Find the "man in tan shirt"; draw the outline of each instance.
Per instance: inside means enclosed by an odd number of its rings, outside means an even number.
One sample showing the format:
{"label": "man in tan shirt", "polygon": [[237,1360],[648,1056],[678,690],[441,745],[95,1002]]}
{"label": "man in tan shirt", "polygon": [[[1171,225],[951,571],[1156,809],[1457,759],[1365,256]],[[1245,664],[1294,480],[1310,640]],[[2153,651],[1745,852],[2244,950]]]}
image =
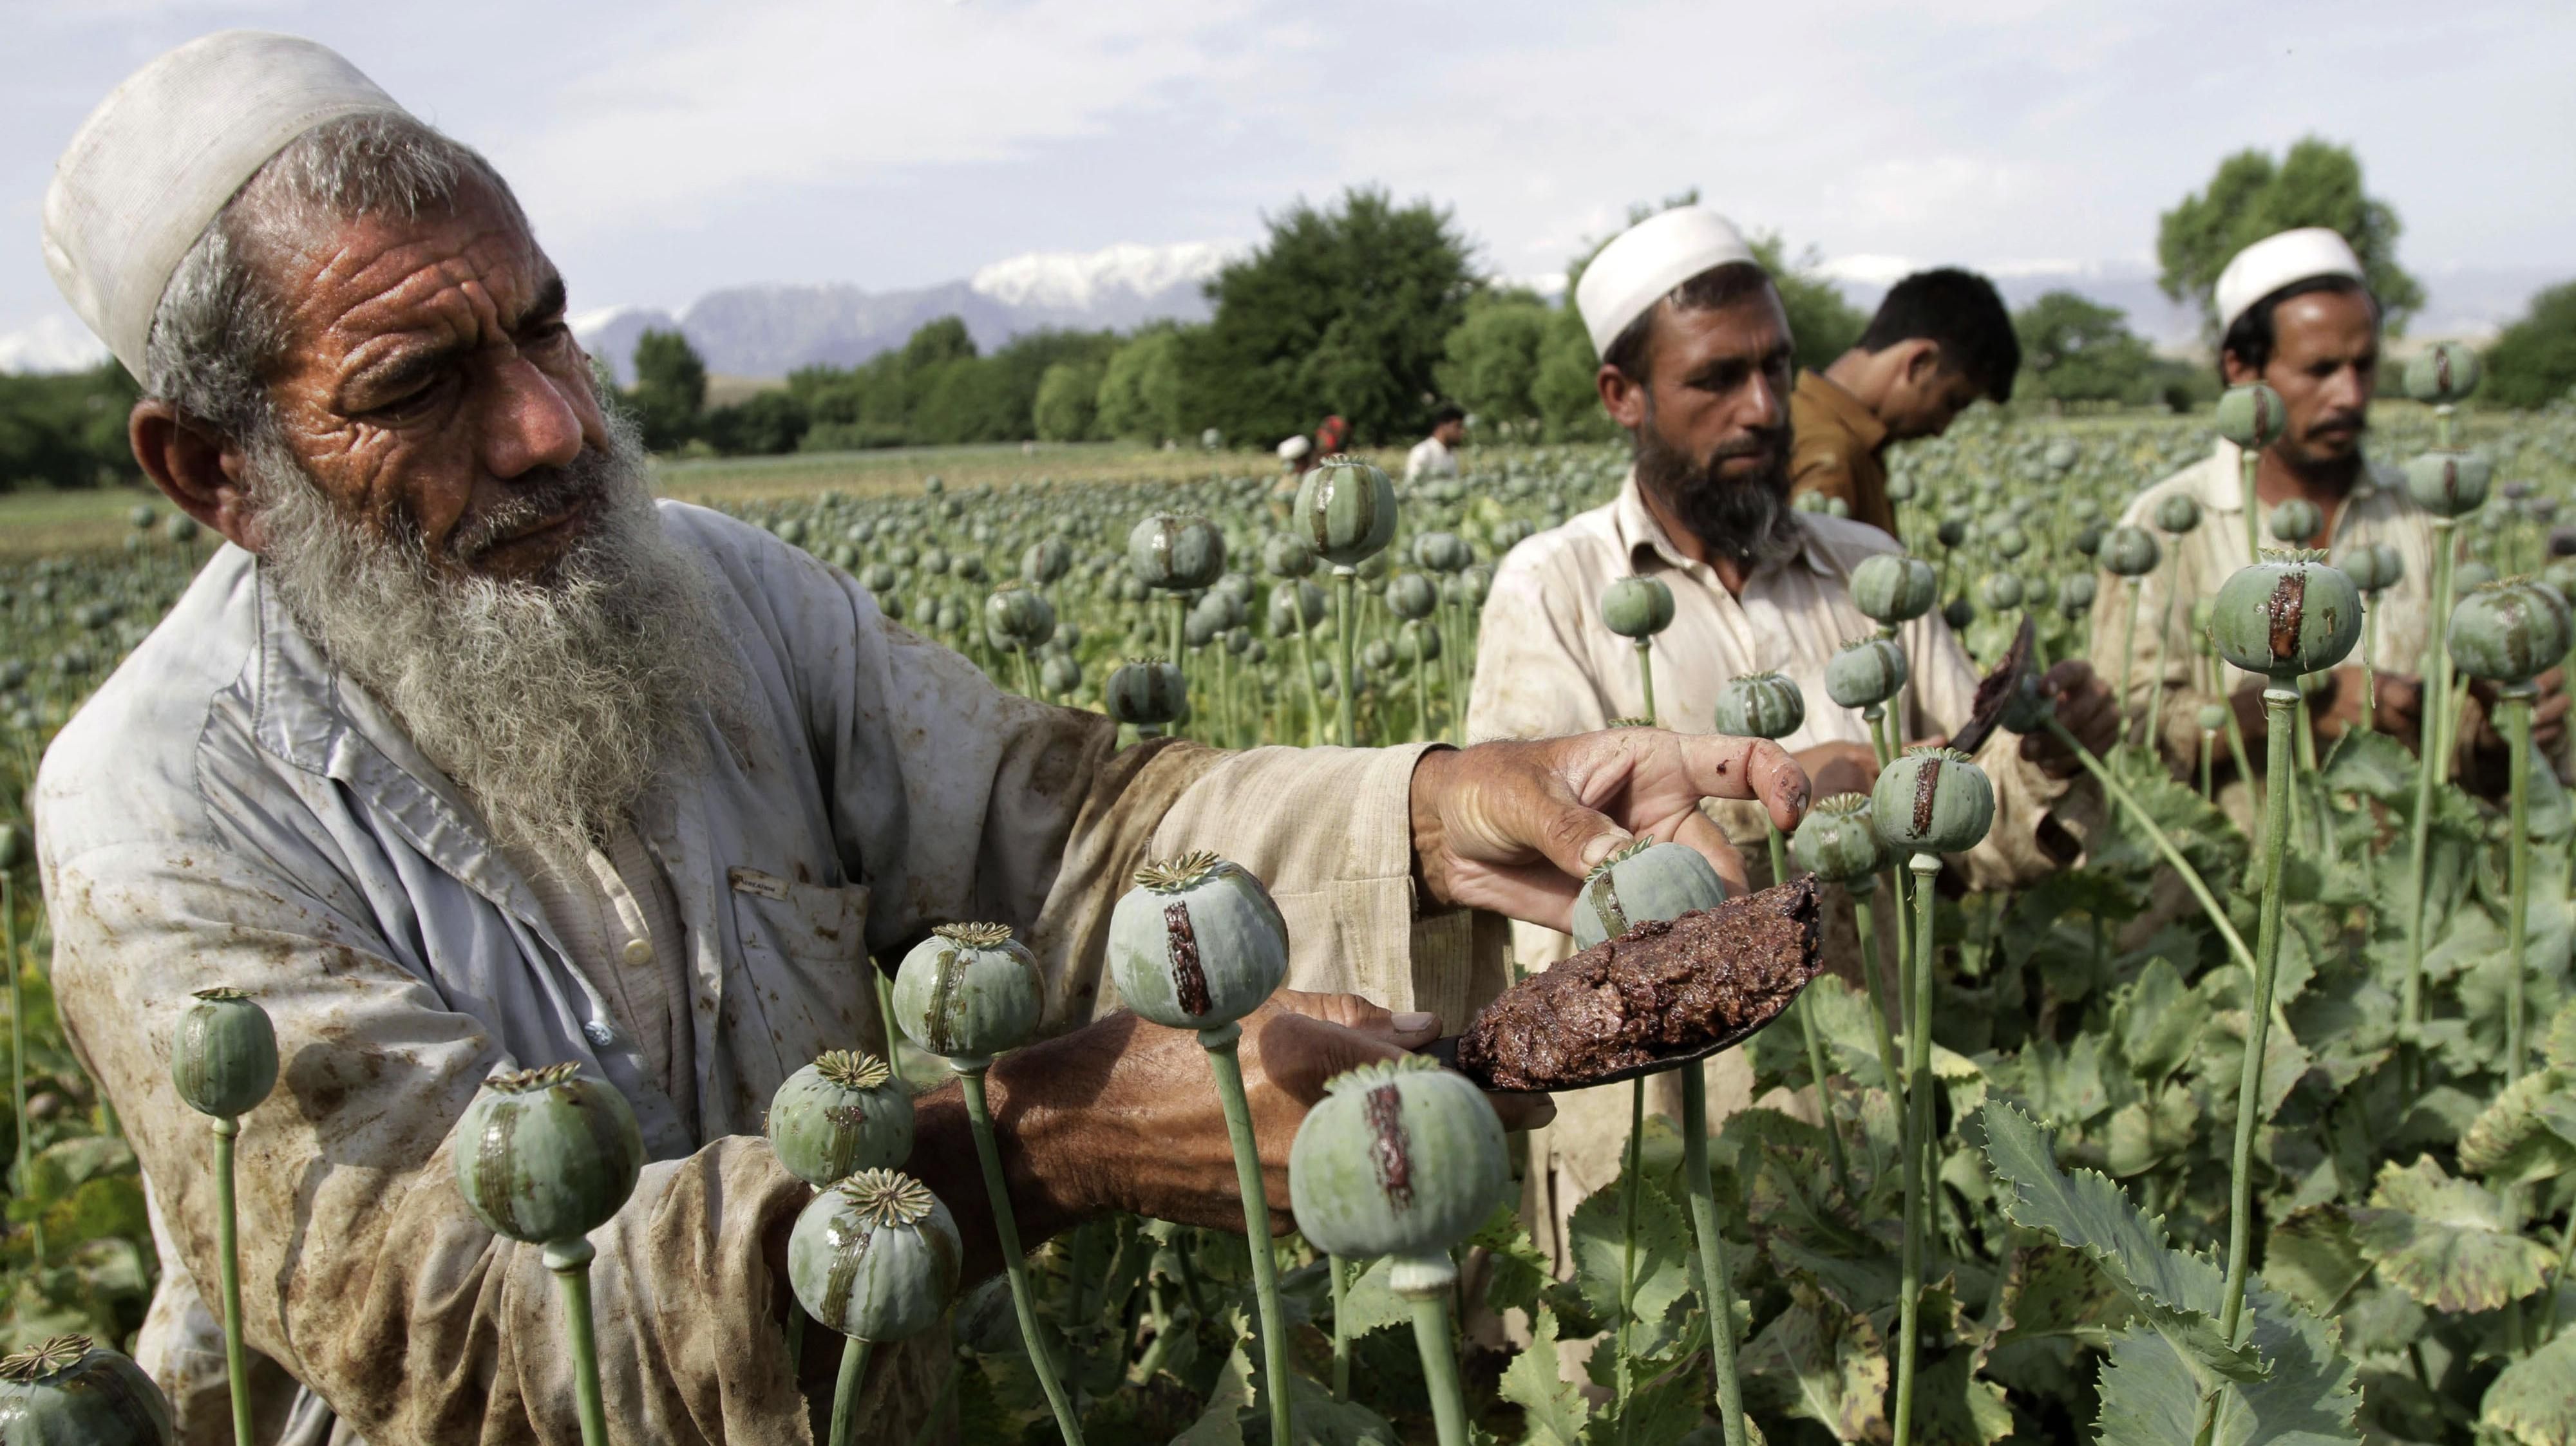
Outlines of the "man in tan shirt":
{"label": "man in tan shirt", "polygon": [[[2368,411],[2378,380],[2381,317],[2350,246],[2330,229],[2302,228],[2257,241],[2231,261],[2217,282],[2222,378],[2231,386],[2262,381],[2281,396],[2287,416],[2283,433],[2260,457],[2254,483],[2262,547],[2320,547],[2339,560],[2373,544],[2394,547],[2404,570],[2398,582],[2369,600],[2373,726],[2415,744],[2423,713],[2421,666],[2428,638],[2434,536],[2431,517],[2411,499],[2402,474],[2365,456]],[[2112,676],[2128,678],[2126,706],[2132,733],[2143,733],[2155,691],[2166,689],[2158,724],[2166,760],[2179,773],[2197,769],[2201,704],[2222,700],[2234,710],[2253,766],[2264,757],[2263,679],[2206,656],[2189,643],[2189,607],[2254,560],[2247,538],[2240,448],[2220,439],[2210,457],[2152,485],[2131,502],[2121,521],[2154,531],[2165,555],[2156,570],[2130,581],[2103,573],[2093,624],[2092,654]],[[2311,697],[2311,725],[2324,743],[2360,722],[2365,692],[2362,649]],[[2466,782],[2494,787],[2502,778],[2506,742],[2485,715],[2483,691],[2473,695],[2460,761]],[[2533,739],[2552,757],[2560,751],[2568,702],[2555,670],[2543,677]],[[2322,526],[2307,538],[2279,539],[2268,521],[2274,508],[2296,498],[2316,505]],[[2159,506],[2175,494],[2193,497],[2203,515],[2197,528],[2178,536],[2154,529]],[[2134,652],[2125,664],[2131,581],[2138,601]],[[2221,739],[2218,755],[2232,764],[2232,752]]]}
{"label": "man in tan shirt", "polygon": [[[1658,577],[1673,590],[1675,619],[1652,643],[1658,723],[1690,732],[1708,728],[1718,692],[1733,675],[1777,670],[1799,683],[1808,703],[1803,727],[1781,741],[1815,778],[1819,797],[1868,788],[1876,765],[1860,716],[1832,703],[1821,685],[1824,666],[1844,642],[1875,631],[1848,596],[1851,568],[1894,543],[1865,524],[1791,509],[1786,476],[1790,338],[1777,295],[1731,226],[1712,213],[1685,206],[1648,220],[1612,242],[1587,269],[1576,298],[1603,358],[1596,380],[1605,409],[1633,438],[1633,467],[1616,500],[1520,544],[1502,562],[1484,610],[1468,725],[1472,738],[1545,737],[1589,729],[1645,711],[1633,644],[1600,624],[1599,597],[1614,580],[1636,573]],[[2002,886],[2072,861],[2099,802],[2089,783],[2069,783],[2079,764],[2043,740],[1998,733],[1976,755],[1996,783],[1998,810],[1987,842],[1956,863],[1977,886]],[[1563,1259],[1562,1223],[1582,1198],[1615,1178],[1626,1134],[1628,1091],[1616,1088],[1559,1093],[1559,1121],[1533,1138],[1532,1229]],[[1936,614],[1902,628],[1912,681],[1892,704],[1906,737],[1944,737],[1967,721],[1977,677],[1963,648]],[[2081,661],[2062,663],[2046,679],[2069,729],[2099,748],[2112,740],[2110,699]],[[1550,929],[1515,927],[1515,957],[1523,968],[1543,968],[1570,952],[1570,940]],[[1718,806],[1712,814],[1764,882],[1762,821]],[[1749,1080],[1736,1053],[1709,1065],[1714,1109],[1742,1105]],[[1677,1076],[1649,1080],[1650,1107],[1677,1114]]]}
{"label": "man in tan shirt", "polygon": [[2010,316],[1989,280],[1968,271],[1945,268],[1908,275],[1889,291],[1859,341],[1820,372],[1802,371],[1789,401],[1794,442],[1789,467],[1793,495],[1817,494],[1843,502],[1848,516],[1894,536],[1896,524],[1882,451],[1891,442],[1938,436],[1976,400],[2009,401],[2021,353]]}

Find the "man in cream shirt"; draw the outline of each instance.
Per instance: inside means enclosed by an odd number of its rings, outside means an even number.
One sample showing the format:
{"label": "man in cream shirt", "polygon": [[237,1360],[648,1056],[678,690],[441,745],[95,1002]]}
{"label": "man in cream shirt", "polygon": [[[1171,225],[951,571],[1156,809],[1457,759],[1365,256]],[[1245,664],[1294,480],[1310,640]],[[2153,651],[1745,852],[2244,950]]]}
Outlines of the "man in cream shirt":
{"label": "man in cream shirt", "polygon": [[[1875,629],[1847,596],[1851,568],[1896,545],[1877,528],[1789,507],[1791,336],[1776,292],[1735,227],[1714,212],[1695,206],[1666,210],[1611,241],[1584,272],[1575,299],[1602,360],[1596,382],[1606,412],[1633,436],[1633,467],[1615,500],[1521,543],[1502,561],[1484,611],[1467,729],[1473,738],[1556,737],[1645,712],[1633,645],[1601,625],[1598,600],[1611,582],[1634,573],[1657,576],[1673,590],[1675,619],[1652,643],[1659,725],[1706,732],[1719,692],[1734,675],[1777,670],[1798,683],[1806,697],[1805,725],[1782,742],[1809,771],[1819,797],[1869,788],[1876,764],[1861,718],[1833,704],[1821,686],[1824,666],[1843,644]],[[1998,811],[1987,843],[1956,863],[1977,886],[1995,886],[2052,870],[2075,858],[2098,802],[2089,783],[2069,783],[2079,764],[2041,739],[1998,734],[1977,756],[1997,784]],[[1628,1090],[1618,1087],[1557,1095],[1559,1121],[1533,1138],[1531,1228],[1556,1231],[1582,1197],[1615,1179],[1626,1134]],[[1902,629],[1913,681],[1893,705],[1906,738],[1944,737],[1967,721],[1977,678],[1968,657],[1936,612]],[[2082,661],[2060,663],[2045,680],[2068,727],[2098,747],[2110,740],[2109,698]],[[1570,952],[1570,939],[1547,928],[1515,927],[1515,955],[1522,968],[1539,969]],[[1750,1078],[1733,1052],[1709,1064],[1716,1112],[1744,1103]],[[1720,807],[1714,817],[1762,876],[1761,820]],[[1679,1088],[1669,1073],[1649,1081],[1650,1108],[1677,1116]]]}

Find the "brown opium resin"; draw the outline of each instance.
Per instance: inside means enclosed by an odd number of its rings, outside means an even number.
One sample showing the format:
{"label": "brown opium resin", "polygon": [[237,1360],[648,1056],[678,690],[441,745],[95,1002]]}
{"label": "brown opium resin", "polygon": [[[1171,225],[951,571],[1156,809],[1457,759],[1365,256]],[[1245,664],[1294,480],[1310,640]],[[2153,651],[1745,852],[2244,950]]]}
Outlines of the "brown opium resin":
{"label": "brown opium resin", "polygon": [[1539,1091],[1578,1087],[1707,1054],[1752,1032],[1782,1012],[1819,970],[1820,927],[1817,886],[1811,876],[1674,919],[1641,924],[1516,985],[1479,1013],[1457,1045],[1456,1067],[1490,1089]]}

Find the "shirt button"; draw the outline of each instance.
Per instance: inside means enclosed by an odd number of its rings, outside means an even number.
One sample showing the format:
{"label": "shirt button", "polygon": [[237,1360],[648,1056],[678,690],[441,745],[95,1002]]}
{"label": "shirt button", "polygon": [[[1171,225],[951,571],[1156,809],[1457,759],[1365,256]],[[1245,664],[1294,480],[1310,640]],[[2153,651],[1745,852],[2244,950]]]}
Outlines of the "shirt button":
{"label": "shirt button", "polygon": [[605,1020],[590,1020],[581,1027],[585,1036],[595,1047],[606,1047],[615,1040],[615,1028]]}
{"label": "shirt button", "polygon": [[625,963],[631,966],[640,967],[650,963],[653,958],[653,947],[647,939],[638,938],[630,941],[623,947],[622,954]]}

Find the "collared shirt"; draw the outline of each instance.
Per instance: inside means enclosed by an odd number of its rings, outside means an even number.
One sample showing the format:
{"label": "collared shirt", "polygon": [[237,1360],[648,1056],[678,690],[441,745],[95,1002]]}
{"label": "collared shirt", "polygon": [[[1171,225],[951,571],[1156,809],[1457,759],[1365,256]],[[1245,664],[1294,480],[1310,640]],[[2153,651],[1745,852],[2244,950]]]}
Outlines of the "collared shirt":
{"label": "collared shirt", "polygon": [[[1709,732],[1720,690],[1735,676],[1776,670],[1798,683],[1806,702],[1804,723],[1779,743],[1792,752],[1830,742],[1869,743],[1861,714],[1834,704],[1823,687],[1824,668],[1846,641],[1873,635],[1877,627],[1849,599],[1850,570],[1866,557],[1899,550],[1885,534],[1852,520],[1800,513],[1801,545],[1789,559],[1756,568],[1737,597],[1710,566],[1682,554],[1647,508],[1632,473],[1615,500],[1519,544],[1502,560],[1483,612],[1467,729],[1472,739],[1552,736],[1594,729],[1645,712],[1636,647],[1600,623],[1599,599],[1612,582],[1635,573],[1658,576],[1674,593],[1674,622],[1650,641],[1658,724],[1685,732]],[[2037,828],[2070,789],[2019,759],[2016,737],[1998,731],[1977,756],[1997,785],[1998,811],[1988,842],[1960,861],[1980,885],[1998,885],[2063,867],[2037,843]],[[1954,634],[1935,612],[1901,627],[1911,680],[1890,705],[1904,738],[1949,734],[1968,720],[1979,675]],[[1739,847],[1759,846],[1765,835],[1761,811],[1748,803],[1716,803],[1709,810]]]}
{"label": "collared shirt", "polygon": [[1408,482],[1428,477],[1441,478],[1457,476],[1460,470],[1454,451],[1437,436],[1430,436],[1417,443],[1408,454],[1404,475]]}
{"label": "collared shirt", "polygon": [[1888,439],[1887,428],[1851,393],[1817,371],[1801,370],[1789,402],[1794,437],[1790,465],[1793,494],[1812,492],[1844,500],[1853,519],[1895,536],[1895,515],[1887,491],[1887,474],[1881,452]]}
{"label": "collared shirt", "polygon": [[[1180,742],[1119,750],[1108,719],[999,692],[968,661],[891,625],[853,580],[745,523],[666,501],[665,531],[701,561],[749,685],[741,737],[704,722],[709,763],[648,791],[631,818],[642,860],[614,845],[603,862],[629,894],[666,885],[676,922],[669,998],[618,997],[457,789],[292,623],[249,554],[227,546],[49,748],[34,794],[42,878],[55,928],[55,992],[71,1046],[121,1116],[143,1164],[163,1273],[136,1353],[173,1398],[187,1440],[229,1439],[220,1335],[193,1281],[212,1278],[216,1233],[210,1133],[169,1084],[167,1042],[194,989],[245,988],[273,1017],[282,1067],[276,1092],[241,1121],[240,1246],[247,1340],[304,1389],[284,1441],[573,1441],[578,1432],[555,1284],[535,1248],[494,1238],[454,1187],[452,1130],[485,1077],[502,1068],[572,1061],[617,1087],[636,1112],[650,1161],[627,1206],[595,1233],[592,1289],[607,1410],[639,1442],[805,1442],[806,1410],[775,1324],[762,1242],[806,1197],[756,1134],[777,1085],[826,1048],[882,1047],[868,956],[891,960],[941,921],[1009,922],[1041,961],[1048,1028],[1065,1028],[1108,1006],[1100,966],[1109,911],[1143,857],[1208,847],[1267,879],[1292,932],[1290,983],[1464,1016],[1473,945],[1498,935],[1461,911],[1414,916],[1408,784],[1419,749],[1219,752]],[[946,1346],[927,1343],[874,1374],[861,1414],[870,1441],[906,1440],[929,1407]],[[685,1019],[686,1047],[654,1051],[637,1038],[659,1008]],[[621,910],[616,926],[662,950],[650,902],[639,901],[640,936]],[[290,1402],[262,1399],[263,1420],[285,1419]]]}
{"label": "collared shirt", "polygon": [[[2130,581],[2102,572],[2092,622],[2090,653],[2098,673],[2116,688],[2127,678],[2127,716],[2143,719],[2157,687],[2167,688],[2159,724],[2165,755],[2178,764],[2196,766],[2200,745],[2198,707],[2261,679],[2203,654],[2190,640],[2191,603],[2214,595],[2231,574],[2253,564],[2245,533],[2240,448],[2221,439],[2210,457],[2152,485],[2130,502],[2120,521],[2151,531],[2163,552],[2156,570]],[[2421,676],[2431,602],[2432,517],[2413,501],[2396,470],[2370,465],[2332,521],[2328,551],[2337,560],[2368,544],[2394,546],[2404,564],[2401,580],[2366,602],[2365,637],[2373,669],[2411,677]],[[2165,498],[2178,494],[2194,497],[2203,514],[2197,527],[2178,537],[2155,528],[2155,512]],[[2131,582],[2137,599],[2133,649],[2129,623]],[[2264,547],[2282,546],[2265,530]],[[2358,665],[2363,650],[2357,645],[2350,662]]]}

